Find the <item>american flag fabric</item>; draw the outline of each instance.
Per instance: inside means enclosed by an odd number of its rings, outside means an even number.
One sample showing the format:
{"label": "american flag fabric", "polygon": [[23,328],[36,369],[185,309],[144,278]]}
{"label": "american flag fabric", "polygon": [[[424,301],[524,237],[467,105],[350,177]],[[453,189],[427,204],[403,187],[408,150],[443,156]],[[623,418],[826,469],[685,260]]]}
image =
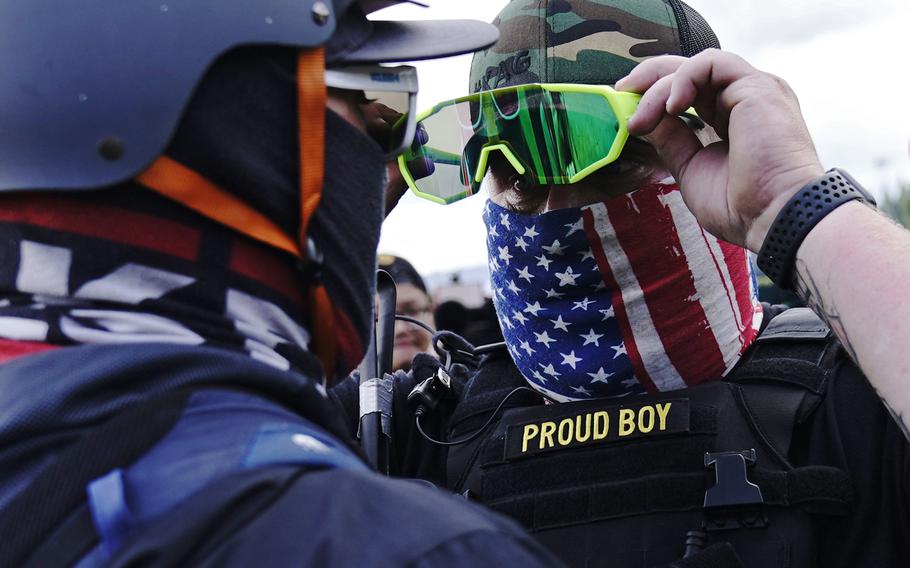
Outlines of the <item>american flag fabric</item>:
{"label": "american flag fabric", "polygon": [[557,210],[534,216],[521,215],[489,201],[484,211],[494,303],[508,349],[519,370],[534,388],[560,401],[608,397],[678,389],[721,378],[755,338],[761,322],[761,308],[748,255],[743,248],[718,240],[700,227],[686,206],[675,182],[653,184],[629,194],[579,208]]}
{"label": "american flag fabric", "polygon": [[294,265],[282,255],[195,215],[147,191],[122,189],[76,197],[56,194],[7,194],[0,199],[0,347],[0,361],[61,346],[87,344],[155,342],[213,346],[247,353],[251,357],[280,369],[314,364],[307,350],[309,331],[299,323],[307,320],[305,300]]}

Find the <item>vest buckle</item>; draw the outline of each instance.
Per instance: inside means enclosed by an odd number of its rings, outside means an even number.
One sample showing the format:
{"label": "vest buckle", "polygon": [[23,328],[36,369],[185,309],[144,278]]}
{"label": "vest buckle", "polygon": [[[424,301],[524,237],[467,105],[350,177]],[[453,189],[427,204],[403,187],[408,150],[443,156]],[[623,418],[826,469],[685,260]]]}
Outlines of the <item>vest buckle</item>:
{"label": "vest buckle", "polygon": [[767,518],[764,512],[764,502],[760,488],[748,480],[747,467],[755,464],[757,460],[755,448],[741,451],[707,452],[704,457],[705,468],[715,470],[716,484],[705,492],[704,505],[705,514],[703,528],[708,531],[729,530],[743,528],[762,528],[767,526]]}

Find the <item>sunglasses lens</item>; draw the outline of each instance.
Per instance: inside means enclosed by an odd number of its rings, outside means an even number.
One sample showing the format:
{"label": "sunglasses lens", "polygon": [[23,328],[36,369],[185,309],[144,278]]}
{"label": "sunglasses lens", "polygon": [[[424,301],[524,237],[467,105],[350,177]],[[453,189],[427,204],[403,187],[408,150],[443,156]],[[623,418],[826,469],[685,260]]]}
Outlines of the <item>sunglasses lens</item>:
{"label": "sunglasses lens", "polygon": [[499,163],[508,163],[518,171],[524,170],[524,178],[533,184],[568,184],[580,173],[606,165],[608,156],[616,157],[615,144],[625,142],[626,133],[605,95],[594,92],[575,92],[531,85],[479,94],[464,101],[439,105],[432,114],[422,121],[423,137],[419,132],[404,159],[419,193],[438,201],[449,203],[476,193],[491,153],[500,152],[508,159]]}
{"label": "sunglasses lens", "polygon": [[476,122],[472,120],[471,105],[467,102],[459,102],[441,108],[418,124],[412,145],[403,157],[408,173],[414,181],[419,193],[445,203],[450,203],[471,195],[473,191],[469,173],[462,158],[464,148],[475,135]]}
{"label": "sunglasses lens", "polygon": [[[606,98],[602,95],[594,93],[567,92],[552,95],[560,102],[552,106],[559,109],[558,118],[554,120],[554,136],[547,153],[551,157],[551,170],[546,180],[552,183],[567,184],[576,175],[609,155],[620,132],[620,122]],[[554,158],[557,166],[552,168]]]}
{"label": "sunglasses lens", "polygon": [[362,106],[369,134],[375,139],[387,154],[392,155],[400,154],[411,142],[410,138],[414,135],[413,124],[409,124],[409,114],[413,114],[412,103],[415,94],[404,92],[365,91],[365,96],[370,102]]}

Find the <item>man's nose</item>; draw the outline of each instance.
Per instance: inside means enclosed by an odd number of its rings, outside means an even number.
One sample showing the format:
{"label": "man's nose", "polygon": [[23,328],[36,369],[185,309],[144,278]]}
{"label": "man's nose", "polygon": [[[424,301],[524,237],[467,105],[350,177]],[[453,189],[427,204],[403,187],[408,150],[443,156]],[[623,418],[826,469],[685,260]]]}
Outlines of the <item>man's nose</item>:
{"label": "man's nose", "polygon": [[574,206],[576,200],[573,194],[573,187],[569,185],[551,185],[544,186],[547,193],[547,197],[544,204],[544,212],[572,207]]}

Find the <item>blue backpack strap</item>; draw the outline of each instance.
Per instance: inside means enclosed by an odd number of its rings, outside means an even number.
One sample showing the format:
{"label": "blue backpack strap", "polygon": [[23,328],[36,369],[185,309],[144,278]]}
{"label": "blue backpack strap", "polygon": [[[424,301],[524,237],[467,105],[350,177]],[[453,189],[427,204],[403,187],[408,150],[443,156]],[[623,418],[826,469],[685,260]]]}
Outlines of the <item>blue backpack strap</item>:
{"label": "blue backpack strap", "polygon": [[[93,479],[83,480],[77,496],[83,504],[45,538],[39,539],[40,546],[29,548],[26,566],[74,565],[84,568],[103,564],[126,542],[148,524],[210,483],[238,472],[290,464],[304,470],[346,469],[351,470],[368,470],[367,466],[341,442],[321,428],[269,401],[243,392],[213,389],[194,393],[181,393],[179,405],[174,407],[175,396],[162,397],[168,402],[140,403],[121,412],[116,419],[118,424],[134,423],[138,426],[146,422],[149,412],[139,407],[153,406],[160,410],[166,405],[172,406],[167,431],[160,427],[155,441],[142,447],[142,456],[133,451],[131,460],[108,460],[117,466],[97,474]],[[206,441],[182,436],[182,428],[200,429],[193,422],[194,417],[211,411],[212,398],[226,408],[225,412],[233,412],[238,401],[255,401],[259,414],[246,408],[235,421],[250,422],[250,434],[244,438],[230,438],[229,445],[237,449],[232,452],[216,452],[211,460],[206,460],[212,470],[193,477],[169,475],[168,467],[173,466],[168,456],[194,450],[187,445]],[[104,433],[105,439],[96,439],[97,433],[93,432],[86,437],[96,451],[110,441],[109,433]],[[145,511],[135,505],[142,502],[158,504],[156,511]],[[98,456],[79,452],[83,459],[90,462]],[[212,438],[224,438],[224,432],[211,431]],[[154,453],[163,457],[156,460],[147,459]],[[52,490],[47,495],[57,497]]]}
{"label": "blue backpack strap", "polygon": [[275,466],[292,466],[305,471],[333,469],[368,470],[367,466],[339,441],[317,426],[271,402],[245,392],[210,389],[195,393],[187,403],[183,415],[169,434],[140,459],[126,469],[115,469],[89,483],[87,487],[88,507],[101,542],[77,564],[80,568],[101,565],[135,535],[210,484],[242,471]]}
{"label": "blue backpack strap", "polygon": [[242,465],[244,469],[249,469],[274,465],[297,465],[310,469],[351,469],[368,470],[367,466],[345,447],[321,430],[308,423],[303,422],[295,424],[267,424],[262,426]]}

